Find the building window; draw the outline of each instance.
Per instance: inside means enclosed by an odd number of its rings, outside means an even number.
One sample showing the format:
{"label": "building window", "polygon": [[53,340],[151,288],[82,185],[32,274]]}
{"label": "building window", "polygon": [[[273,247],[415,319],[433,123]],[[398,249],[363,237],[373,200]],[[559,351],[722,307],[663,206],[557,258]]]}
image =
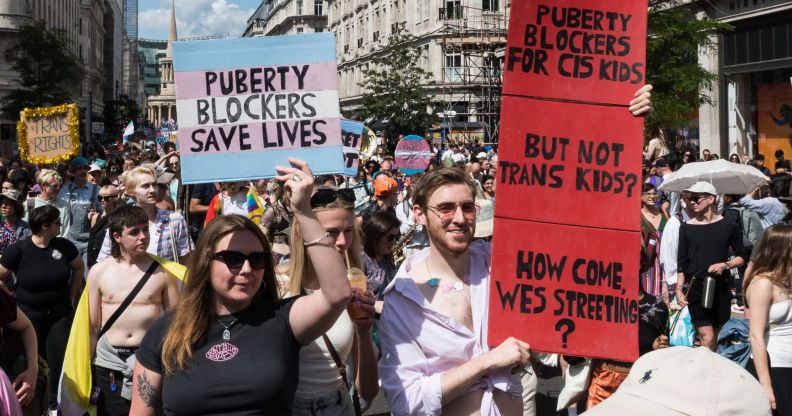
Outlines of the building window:
{"label": "building window", "polygon": [[303,0],[296,0],[297,11],[297,15],[303,15],[304,10],[303,5]]}
{"label": "building window", "polygon": [[303,33],[304,31],[305,30],[301,27],[299,28],[297,28],[297,33]]}
{"label": "building window", "polygon": [[317,15],[324,15],[323,10],[323,0],[315,0],[314,9],[314,14]]}
{"label": "building window", "polygon": [[499,0],[482,0],[482,10],[484,11],[495,12],[499,11]]}
{"label": "building window", "polygon": [[319,27],[315,29],[316,34],[317,33],[319,33],[323,32],[323,28]]}
{"label": "building window", "polygon": [[456,82],[462,80],[462,54],[459,52],[447,52],[445,56],[445,76],[447,81],[452,82]]}
{"label": "building window", "polygon": [[462,18],[462,9],[460,0],[445,0],[445,12],[444,17],[448,20],[453,20]]}

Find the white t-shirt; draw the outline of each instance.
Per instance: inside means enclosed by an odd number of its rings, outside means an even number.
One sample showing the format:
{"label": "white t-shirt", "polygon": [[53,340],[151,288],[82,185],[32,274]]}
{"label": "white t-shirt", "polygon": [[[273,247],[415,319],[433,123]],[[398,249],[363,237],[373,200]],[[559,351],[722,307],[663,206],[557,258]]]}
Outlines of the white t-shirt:
{"label": "white t-shirt", "polygon": [[235,214],[244,216],[248,216],[247,207],[247,197],[246,192],[240,191],[232,196],[228,196],[221,194],[220,198],[222,198],[222,215],[228,215]]}

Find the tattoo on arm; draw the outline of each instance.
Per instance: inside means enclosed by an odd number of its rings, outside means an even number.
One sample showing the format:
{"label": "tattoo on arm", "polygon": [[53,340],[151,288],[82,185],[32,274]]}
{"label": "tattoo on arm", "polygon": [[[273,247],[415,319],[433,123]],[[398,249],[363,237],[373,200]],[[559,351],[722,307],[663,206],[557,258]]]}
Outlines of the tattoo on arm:
{"label": "tattoo on arm", "polygon": [[148,406],[155,409],[157,414],[160,414],[161,402],[160,391],[152,385],[144,372],[142,374],[138,374],[137,379],[137,388],[138,394],[143,401]]}

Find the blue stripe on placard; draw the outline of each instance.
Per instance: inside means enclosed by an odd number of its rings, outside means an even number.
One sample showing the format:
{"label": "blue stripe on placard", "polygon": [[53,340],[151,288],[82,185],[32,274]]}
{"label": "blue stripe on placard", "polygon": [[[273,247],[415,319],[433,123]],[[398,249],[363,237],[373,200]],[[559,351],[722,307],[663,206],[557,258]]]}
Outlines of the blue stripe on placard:
{"label": "blue stripe on placard", "polygon": [[242,152],[196,155],[182,155],[181,159],[183,183],[188,184],[249,180],[263,178],[270,178],[277,175],[276,166],[289,167],[288,157],[306,160],[315,175],[337,174],[343,172],[343,146],[333,146],[329,147],[297,150],[288,150],[257,152]]}
{"label": "blue stripe on placard", "polygon": [[173,63],[175,71],[217,70],[282,65],[307,64],[331,61],[336,61],[336,48],[335,35],[331,32],[310,33],[312,34],[219,39],[188,41],[176,41],[173,46]]}

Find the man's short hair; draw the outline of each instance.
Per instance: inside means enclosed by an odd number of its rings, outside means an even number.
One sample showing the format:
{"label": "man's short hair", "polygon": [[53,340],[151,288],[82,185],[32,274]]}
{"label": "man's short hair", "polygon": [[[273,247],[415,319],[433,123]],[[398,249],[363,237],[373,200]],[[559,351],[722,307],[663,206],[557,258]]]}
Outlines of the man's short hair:
{"label": "man's short hair", "polygon": [[36,175],[36,182],[41,186],[49,185],[49,181],[54,177],[60,186],[62,183],[62,179],[60,175],[54,170],[48,169],[41,169]]}
{"label": "man's short hair", "polygon": [[114,233],[122,234],[125,227],[133,227],[142,224],[148,224],[149,220],[145,210],[139,207],[130,205],[123,205],[110,212],[108,216],[108,231],[110,235],[111,249],[111,255],[118,260],[122,256],[120,244],[113,238]]}
{"label": "man's short hair", "polygon": [[48,225],[53,223],[60,218],[60,211],[52,205],[45,205],[36,208],[31,211],[29,215],[28,224],[33,234],[37,234],[42,231],[44,225]]}
{"label": "man's short hair", "polygon": [[476,194],[476,187],[472,180],[466,174],[463,169],[452,167],[445,168],[432,169],[421,177],[415,185],[413,196],[413,203],[419,205],[422,209],[426,209],[429,200],[432,194],[438,189],[444,186],[460,184],[468,186],[474,198]]}
{"label": "man's short hair", "polygon": [[762,154],[756,154],[753,159],[755,161],[763,161],[765,160],[765,156]]}
{"label": "man's short hair", "polygon": [[775,158],[779,158],[783,156],[784,156],[784,151],[781,149],[777,149],[774,154]]}

